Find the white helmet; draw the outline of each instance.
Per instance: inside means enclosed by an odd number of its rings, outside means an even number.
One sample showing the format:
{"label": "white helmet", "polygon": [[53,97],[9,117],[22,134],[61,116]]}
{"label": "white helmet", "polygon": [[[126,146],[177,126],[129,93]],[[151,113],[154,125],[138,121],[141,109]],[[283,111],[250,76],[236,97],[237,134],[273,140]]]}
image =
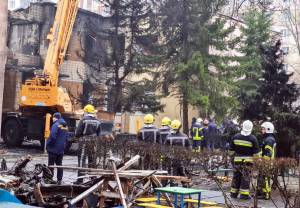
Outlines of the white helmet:
{"label": "white helmet", "polygon": [[198,123],[202,123],[203,122],[202,118],[197,118],[196,122]]}
{"label": "white helmet", "polygon": [[247,136],[251,134],[253,127],[253,123],[249,120],[245,120],[247,121],[244,121],[242,125],[242,129],[241,134],[245,136]]}
{"label": "white helmet", "polygon": [[265,122],[260,126],[266,129],[266,133],[274,133],[274,125],[270,122]]}

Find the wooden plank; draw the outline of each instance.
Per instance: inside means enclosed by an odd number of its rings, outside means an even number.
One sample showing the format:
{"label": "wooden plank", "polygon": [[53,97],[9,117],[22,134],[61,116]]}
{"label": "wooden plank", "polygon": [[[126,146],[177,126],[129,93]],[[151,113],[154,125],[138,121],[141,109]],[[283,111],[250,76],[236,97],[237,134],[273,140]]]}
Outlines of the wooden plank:
{"label": "wooden plank", "polygon": [[34,197],[38,203],[38,206],[42,207],[43,205],[44,207],[45,202],[43,198],[43,196],[40,189],[40,183],[38,183],[34,185],[34,189],[33,193]]}
{"label": "wooden plank", "polygon": [[[204,201],[200,201],[200,203],[204,205],[208,205],[212,206],[213,205],[217,205],[217,203],[216,202]],[[194,199],[184,199],[185,202],[194,203],[198,203],[198,200]]]}
{"label": "wooden plank", "polygon": [[141,190],[135,195],[135,199],[136,198],[141,195],[147,192],[150,187],[151,183],[151,180],[148,180],[143,186],[142,190]]}
{"label": "wooden plank", "polygon": [[117,185],[119,189],[119,191],[121,202],[124,208],[127,208],[126,198],[123,192],[122,186],[120,180],[119,176],[118,175],[116,166],[114,161],[112,161],[112,164],[113,170],[117,184]]}
{"label": "wooden plank", "polygon": [[[105,196],[100,196],[99,204],[99,208],[103,208],[105,205]],[[100,195],[102,195],[102,193],[106,191],[108,186],[108,181],[106,178],[105,181],[103,183],[102,187],[102,191]]]}
{"label": "wooden plank", "polygon": [[[85,191],[76,197],[68,201],[68,207],[71,207],[81,200],[87,196],[91,193],[98,189],[104,182],[105,180],[103,179],[97,183],[90,188]],[[139,160],[140,156],[138,155],[137,155],[131,159],[120,168],[119,167],[118,171],[122,171],[127,169],[128,168],[133,164]]]}
{"label": "wooden plank", "polygon": [[[103,197],[101,196],[108,198],[120,199],[120,194],[115,192],[111,192],[105,191],[100,193],[102,194],[99,196]],[[126,197],[125,193],[124,196]]]}
{"label": "wooden plank", "polygon": [[161,205],[154,204],[148,203],[140,203],[136,205],[143,207],[156,208],[172,208],[172,207]]}
{"label": "wooden plank", "polygon": [[[53,168],[62,168],[68,170],[79,170],[96,173],[100,174],[104,173],[102,174],[112,173],[112,170],[99,169],[93,168],[76,167],[72,166],[61,166],[53,165],[48,167]],[[136,173],[141,174],[149,174],[149,175],[154,173],[157,175],[165,175],[169,173],[167,171],[155,170],[117,170],[118,174],[132,174]]]}
{"label": "wooden plank", "polygon": [[[157,200],[157,198],[155,197],[145,197],[141,198],[137,198],[136,201],[139,202],[147,203],[150,202],[156,202]],[[163,198],[160,198],[160,201],[167,201]]]}
{"label": "wooden plank", "polygon": [[141,156],[137,155],[135,156],[125,163],[123,167],[122,165],[122,167],[118,169],[118,171],[122,171],[128,169],[131,165],[135,164],[138,160],[139,162],[140,157]]}
{"label": "wooden plank", "polygon": [[[190,183],[192,182],[190,178],[179,176],[161,175],[151,174],[140,172],[142,173],[138,173],[122,172],[118,172],[119,177],[122,178],[139,178],[139,179],[143,178],[147,178],[148,176],[152,176],[152,175],[156,176],[159,180],[174,180],[180,182]],[[99,176],[97,175],[98,173],[96,172],[92,172],[88,173],[89,177],[94,176]],[[106,176],[111,176],[114,174],[112,173],[104,173],[101,175]]]}

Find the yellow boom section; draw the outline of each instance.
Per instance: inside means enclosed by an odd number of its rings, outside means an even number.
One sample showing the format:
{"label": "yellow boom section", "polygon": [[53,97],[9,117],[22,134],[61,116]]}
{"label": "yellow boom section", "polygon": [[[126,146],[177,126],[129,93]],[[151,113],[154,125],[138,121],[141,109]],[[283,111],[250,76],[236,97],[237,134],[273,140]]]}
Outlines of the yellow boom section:
{"label": "yellow boom section", "polygon": [[53,26],[50,30],[50,32],[47,37],[50,41],[44,66],[44,72],[47,77],[48,74],[50,81],[50,86],[57,86],[58,80],[59,71],[58,69],[59,65],[63,62],[72,32],[78,9],[79,0],[60,0],[57,5],[57,9],[55,18]]}

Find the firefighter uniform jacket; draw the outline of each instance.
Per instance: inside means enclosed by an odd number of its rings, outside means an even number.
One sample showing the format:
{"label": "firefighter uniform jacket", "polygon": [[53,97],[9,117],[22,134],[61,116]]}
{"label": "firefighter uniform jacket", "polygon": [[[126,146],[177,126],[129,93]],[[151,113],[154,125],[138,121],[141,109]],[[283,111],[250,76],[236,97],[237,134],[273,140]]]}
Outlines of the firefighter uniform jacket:
{"label": "firefighter uniform jacket", "polygon": [[164,144],[167,136],[170,134],[171,130],[172,129],[168,126],[162,126],[159,130],[159,142],[160,144]]}
{"label": "firefighter uniform jacket", "polygon": [[269,159],[273,159],[275,158],[276,146],[276,141],[273,135],[272,134],[268,134],[266,138],[263,140],[262,147],[262,157],[265,158]]}
{"label": "firefighter uniform jacket", "polygon": [[192,127],[191,131],[192,139],[196,141],[202,141],[204,136],[203,132],[203,128],[202,128],[201,124],[197,123],[195,123]]}
{"label": "firefighter uniform jacket", "polygon": [[165,143],[166,145],[175,146],[181,146],[186,148],[191,149],[191,145],[189,139],[187,135],[182,133],[178,131],[179,132],[171,133],[169,134],[166,139]]}
{"label": "firefighter uniform jacket", "polygon": [[155,126],[151,124],[146,124],[148,125],[145,125],[139,130],[137,138],[140,140],[147,142],[154,143],[159,143],[159,134],[158,130]]}
{"label": "firefighter uniform jacket", "polygon": [[236,134],[232,139],[230,145],[230,150],[233,154],[234,152],[234,163],[252,162],[253,160],[253,156],[257,155],[258,157],[260,153],[260,150],[258,142],[255,136],[251,135],[245,136],[240,134]]}
{"label": "firefighter uniform jacket", "polygon": [[99,136],[101,132],[101,124],[99,120],[93,115],[91,114],[87,114],[80,120],[77,129],[76,127],[75,135],[76,137],[89,136]]}

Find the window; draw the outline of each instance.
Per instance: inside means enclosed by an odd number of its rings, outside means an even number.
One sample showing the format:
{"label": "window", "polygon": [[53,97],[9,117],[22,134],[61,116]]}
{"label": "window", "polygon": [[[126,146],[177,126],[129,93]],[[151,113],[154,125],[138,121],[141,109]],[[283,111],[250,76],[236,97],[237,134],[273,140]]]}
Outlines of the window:
{"label": "window", "polygon": [[8,8],[11,10],[13,10],[15,7],[15,0],[10,0],[8,4]]}
{"label": "window", "polygon": [[285,22],[289,21],[289,17],[290,15],[288,10],[285,10],[282,15],[282,20]]}
{"label": "window", "polygon": [[289,47],[282,47],[282,50],[285,56],[286,55],[289,53]]}
{"label": "window", "polygon": [[281,36],[284,37],[288,37],[289,36],[289,32],[288,29],[283,29],[279,32],[281,32]]}

